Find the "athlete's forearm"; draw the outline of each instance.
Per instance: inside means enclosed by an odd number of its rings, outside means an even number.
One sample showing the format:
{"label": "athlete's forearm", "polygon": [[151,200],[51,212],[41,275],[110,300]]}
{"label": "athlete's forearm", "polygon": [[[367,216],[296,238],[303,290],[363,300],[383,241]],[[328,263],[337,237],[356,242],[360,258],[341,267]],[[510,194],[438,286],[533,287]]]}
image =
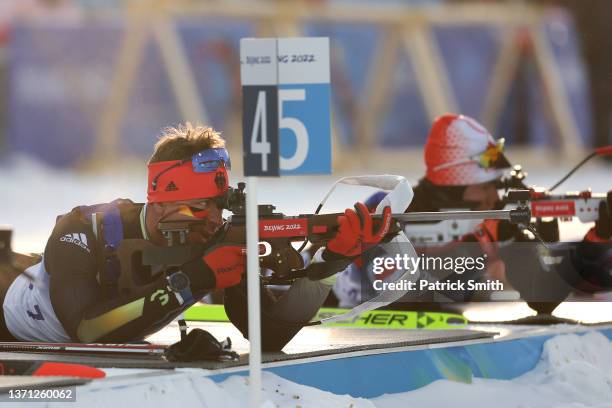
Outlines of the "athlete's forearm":
{"label": "athlete's forearm", "polygon": [[[83,342],[107,341],[118,342],[139,340],[157,331],[169,323],[192,303],[180,303],[174,292],[170,291],[165,277],[161,277],[154,282],[140,288],[133,294],[99,303],[85,311],[76,329],[76,340]],[[193,294],[197,300],[206,294],[206,290],[201,290]]]}

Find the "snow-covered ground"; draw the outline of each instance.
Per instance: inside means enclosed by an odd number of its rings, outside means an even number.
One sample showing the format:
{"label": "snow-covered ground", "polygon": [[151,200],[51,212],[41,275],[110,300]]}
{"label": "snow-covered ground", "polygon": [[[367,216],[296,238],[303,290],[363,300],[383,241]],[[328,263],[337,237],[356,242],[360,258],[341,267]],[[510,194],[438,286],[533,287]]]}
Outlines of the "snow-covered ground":
{"label": "snow-covered ground", "polygon": [[591,332],[582,336],[573,334],[556,336],[546,342],[540,361],[533,370],[513,380],[507,381],[475,378],[470,385],[445,380],[437,381],[412,392],[386,395],[371,400],[375,406],[389,408],[413,406],[423,408],[448,406],[477,408],[482,407],[510,408],[545,407],[565,408],[594,407],[612,407],[612,344],[605,336],[598,332]]}
{"label": "snow-covered ground", "polygon": [[[546,341],[540,362],[533,370],[514,380],[497,380],[474,378],[470,385],[447,380],[440,380],[414,391],[396,394],[388,394],[368,400],[339,396],[290,382],[270,373],[264,373],[264,394],[271,406],[286,407],[367,407],[396,408],[403,407],[436,408],[448,406],[476,408],[524,408],[565,407],[569,408],[590,407],[612,407],[612,343],[600,332],[591,332],[585,335],[560,335]],[[247,378],[231,377],[218,385],[240,401],[247,401],[248,395]]]}
{"label": "snow-covered ground", "polygon": [[[569,334],[556,336],[546,342],[539,362],[533,370],[513,380],[499,380],[475,378],[468,384],[445,380],[439,380],[414,391],[383,395],[372,399],[354,398],[348,395],[339,395],[291,382],[272,373],[264,371],[262,386],[264,407],[355,407],[370,407],[393,408],[400,407],[437,408],[446,406],[476,408],[557,408],[612,407],[612,342],[599,332],[590,332],[583,335]],[[243,407],[248,405],[249,397],[248,377],[232,376],[219,383],[215,383],[202,375],[198,369],[177,371],[158,380],[144,376],[135,376],[118,386],[111,381],[94,382],[78,389],[78,406],[96,407],[109,406],[108,397],[116,401],[120,399],[123,406],[127,406],[146,403],[146,407],[166,406],[176,401],[176,395],[181,395],[181,406],[229,407]]]}

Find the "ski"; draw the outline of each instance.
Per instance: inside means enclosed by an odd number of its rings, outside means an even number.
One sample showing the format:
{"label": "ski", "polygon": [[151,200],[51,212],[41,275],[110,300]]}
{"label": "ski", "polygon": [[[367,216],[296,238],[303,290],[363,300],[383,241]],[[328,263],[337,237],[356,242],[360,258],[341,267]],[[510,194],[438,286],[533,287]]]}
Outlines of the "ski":
{"label": "ski", "polygon": [[143,344],[113,344],[81,343],[61,343],[39,342],[0,342],[0,351],[9,352],[25,352],[84,353],[112,354],[125,353],[130,354],[153,355],[160,355],[164,353],[166,346],[161,345]]}
{"label": "ski", "polygon": [[[443,329],[463,327],[467,325],[468,321],[464,316],[455,313],[387,310],[374,310],[365,312],[359,315],[346,320],[327,324],[327,326],[340,327],[371,328],[398,329]],[[223,305],[200,305],[193,306],[185,311],[185,319],[189,321],[230,322],[226,314]],[[345,313],[351,309],[335,308],[321,308],[312,320],[316,321]]]}
{"label": "ski", "polygon": [[106,376],[105,372],[97,368],[88,365],[45,361],[33,361],[10,359],[0,360],[0,375],[37,376],[58,376],[67,377],[90,378],[103,378]]}

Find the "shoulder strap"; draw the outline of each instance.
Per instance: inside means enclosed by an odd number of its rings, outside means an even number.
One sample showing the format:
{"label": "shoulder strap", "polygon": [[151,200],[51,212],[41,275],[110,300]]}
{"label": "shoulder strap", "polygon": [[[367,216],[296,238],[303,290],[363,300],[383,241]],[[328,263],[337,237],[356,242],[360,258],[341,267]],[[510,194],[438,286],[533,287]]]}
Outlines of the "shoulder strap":
{"label": "shoulder strap", "polygon": [[118,205],[131,201],[122,199],[118,199],[109,203],[99,204],[88,206],[79,206],[80,213],[86,218],[90,218],[94,234],[98,240],[102,240],[107,249],[115,250],[119,244],[123,239],[123,225]]}
{"label": "shoulder strap", "polygon": [[111,294],[115,292],[121,270],[119,262],[115,254],[115,252],[124,237],[123,230],[123,225],[118,204],[129,203],[132,201],[122,199],[118,199],[108,203],[79,207],[81,214],[87,219],[91,219],[92,229],[97,241],[99,250],[98,262],[100,267],[98,279],[102,285],[110,290]]}

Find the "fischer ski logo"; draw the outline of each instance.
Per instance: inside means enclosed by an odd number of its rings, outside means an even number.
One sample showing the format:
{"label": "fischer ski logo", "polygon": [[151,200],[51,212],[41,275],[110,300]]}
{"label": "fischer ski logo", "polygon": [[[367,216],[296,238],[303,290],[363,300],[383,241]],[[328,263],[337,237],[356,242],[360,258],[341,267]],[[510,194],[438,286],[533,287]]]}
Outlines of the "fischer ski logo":
{"label": "fischer ski logo", "polygon": [[90,249],[89,249],[86,235],[83,233],[70,233],[66,234],[59,239],[61,243],[62,242],[70,243],[80,247],[90,253]]}
{"label": "fischer ski logo", "polygon": [[[366,312],[348,319],[339,321],[336,323],[367,326],[379,326],[384,327],[391,326],[408,327],[408,322],[411,316],[405,313],[385,312],[377,312],[374,313],[370,312]],[[321,320],[341,314],[337,312],[320,311],[315,318]]]}
{"label": "fischer ski logo", "polygon": [[422,312],[418,312],[417,319],[417,328],[424,328],[429,326],[437,320],[433,318],[426,313]]}
{"label": "fischer ski logo", "polygon": [[[393,329],[412,329],[421,328],[426,329],[458,327],[467,325],[467,319],[458,314],[450,313],[403,311],[397,311],[375,310],[362,313],[361,314],[347,319],[334,322],[332,325],[343,326],[363,327]],[[346,309],[341,309],[321,308],[313,320],[323,320],[346,312]]]}

